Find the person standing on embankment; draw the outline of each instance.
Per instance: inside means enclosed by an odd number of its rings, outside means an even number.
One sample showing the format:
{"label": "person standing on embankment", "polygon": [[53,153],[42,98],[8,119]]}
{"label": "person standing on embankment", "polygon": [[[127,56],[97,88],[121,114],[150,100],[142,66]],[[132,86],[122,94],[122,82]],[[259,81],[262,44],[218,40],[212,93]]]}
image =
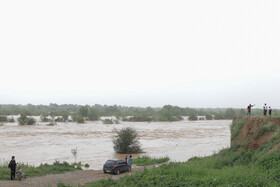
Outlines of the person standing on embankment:
{"label": "person standing on embankment", "polygon": [[17,166],[15,159],[15,156],[12,156],[12,160],[10,162],[8,166],[11,170],[11,180],[14,180],[15,178],[16,165]]}
{"label": "person standing on embankment", "polygon": [[266,116],[267,112],[267,107],[266,102],[263,107],[263,115]]}
{"label": "person standing on embankment", "polygon": [[251,116],[251,108],[255,106],[255,104],[253,105],[249,104],[247,108],[247,116]]}
{"label": "person standing on embankment", "polygon": [[272,113],[272,109],[270,105],[268,110],[269,112],[270,117]]}

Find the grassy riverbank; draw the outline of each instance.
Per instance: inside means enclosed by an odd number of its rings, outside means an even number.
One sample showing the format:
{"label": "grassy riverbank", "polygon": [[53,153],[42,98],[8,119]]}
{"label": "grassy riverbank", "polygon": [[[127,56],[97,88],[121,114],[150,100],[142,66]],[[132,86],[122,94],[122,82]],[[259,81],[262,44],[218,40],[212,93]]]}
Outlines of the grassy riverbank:
{"label": "grassy riverbank", "polygon": [[255,150],[237,152],[233,148],[223,150],[220,152],[209,157],[199,158],[195,157],[187,162],[179,163],[171,163],[155,168],[134,174],[134,175],[124,177],[119,180],[114,180],[110,178],[87,184],[86,187],[115,186],[191,186],[279,186],[280,174],[280,156],[277,150],[270,153],[260,158]]}
{"label": "grassy riverbank", "polygon": [[[25,164],[19,164],[18,167],[22,168],[23,172],[25,173],[27,177],[30,177],[41,176],[49,174],[58,174],[63,173],[68,171],[81,170],[81,164],[70,164],[66,162],[59,163],[61,162],[58,161],[56,161],[52,164],[41,164],[40,166],[36,167]],[[8,167],[8,163],[6,162],[4,162],[0,164],[0,180],[10,180],[10,170]]]}
{"label": "grassy riverbank", "polygon": [[280,186],[280,118],[262,117],[239,117],[234,120],[231,127],[231,148],[225,149],[211,156],[202,158],[194,157],[187,162],[177,163],[172,162],[168,164],[155,168],[124,177],[119,180],[114,180],[111,178],[102,180],[84,185],[87,187],[114,186],[187,186]]}

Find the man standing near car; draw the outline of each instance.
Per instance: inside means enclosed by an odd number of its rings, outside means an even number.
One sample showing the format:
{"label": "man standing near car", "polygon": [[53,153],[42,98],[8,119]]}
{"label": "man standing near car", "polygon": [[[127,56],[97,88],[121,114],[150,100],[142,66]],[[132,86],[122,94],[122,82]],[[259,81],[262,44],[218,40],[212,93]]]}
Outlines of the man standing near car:
{"label": "man standing near car", "polygon": [[16,165],[17,166],[15,159],[15,156],[12,156],[12,160],[10,162],[8,166],[11,170],[11,180],[14,180],[15,178]]}

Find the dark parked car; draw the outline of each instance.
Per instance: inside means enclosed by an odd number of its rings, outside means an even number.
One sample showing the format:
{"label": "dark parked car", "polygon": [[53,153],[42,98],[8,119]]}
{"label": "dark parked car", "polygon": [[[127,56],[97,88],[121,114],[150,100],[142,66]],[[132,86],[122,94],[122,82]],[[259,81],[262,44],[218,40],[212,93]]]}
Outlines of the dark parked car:
{"label": "dark parked car", "polygon": [[107,160],[103,167],[104,174],[105,173],[113,173],[117,175],[121,173],[122,172],[128,171],[129,172],[131,171],[131,167],[123,160],[117,159],[109,159],[111,160]]}

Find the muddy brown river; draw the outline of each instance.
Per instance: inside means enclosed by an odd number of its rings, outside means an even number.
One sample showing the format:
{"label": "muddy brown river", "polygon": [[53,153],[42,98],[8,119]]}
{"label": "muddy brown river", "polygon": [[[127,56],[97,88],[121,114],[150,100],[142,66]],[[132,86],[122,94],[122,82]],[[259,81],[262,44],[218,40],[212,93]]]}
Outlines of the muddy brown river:
{"label": "muddy brown river", "polygon": [[74,158],[71,152],[71,149],[78,147],[78,152],[77,161],[81,161],[83,164],[88,163],[91,169],[100,170],[107,159],[114,158],[122,158],[126,155],[114,154],[112,139],[114,135],[112,132],[113,128],[120,129],[127,126],[135,128],[139,134],[139,139],[145,154],[154,157],[159,157],[168,156],[173,161],[186,161],[190,158],[196,156],[205,156],[210,155],[224,148],[229,147],[230,143],[230,128],[231,120],[214,120],[204,121],[204,120],[192,122],[187,120],[176,122],[121,122],[121,124],[105,125],[101,121],[91,122],[86,122],[85,124],[67,123],[59,123],[55,126],[46,126],[46,123],[39,123],[39,125],[29,126],[20,126],[15,123],[6,123],[0,127],[0,162],[9,161],[13,154],[16,158],[17,162],[22,162],[37,166],[41,163],[51,163],[57,160],[61,161],[74,162]]}

